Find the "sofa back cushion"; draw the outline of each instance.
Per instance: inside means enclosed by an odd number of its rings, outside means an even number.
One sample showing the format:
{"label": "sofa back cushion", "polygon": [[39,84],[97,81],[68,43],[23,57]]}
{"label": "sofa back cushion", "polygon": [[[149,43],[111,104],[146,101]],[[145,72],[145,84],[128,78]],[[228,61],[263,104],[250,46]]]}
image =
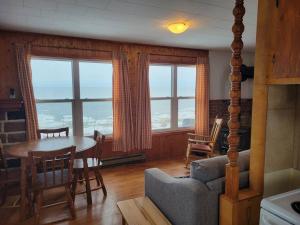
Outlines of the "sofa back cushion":
{"label": "sofa back cushion", "polygon": [[[222,156],[219,156],[212,158],[201,160],[199,160],[191,162],[191,166],[190,171],[191,177],[205,183],[225,176],[225,166],[228,162],[228,159],[226,155]],[[249,170],[249,164],[250,150],[246,150],[239,153],[239,157],[238,162],[240,169],[240,171],[245,171]]]}

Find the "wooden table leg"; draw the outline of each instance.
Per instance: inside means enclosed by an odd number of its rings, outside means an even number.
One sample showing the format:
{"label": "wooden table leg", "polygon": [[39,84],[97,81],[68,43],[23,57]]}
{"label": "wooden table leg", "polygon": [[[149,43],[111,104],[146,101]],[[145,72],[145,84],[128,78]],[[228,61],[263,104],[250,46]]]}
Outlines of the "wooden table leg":
{"label": "wooden table leg", "polygon": [[92,204],[91,189],[90,185],[89,172],[87,161],[87,159],[84,155],[83,159],[84,167],[84,174],[86,186],[87,201],[88,205],[91,205]]}
{"label": "wooden table leg", "polygon": [[27,206],[27,162],[26,158],[22,158],[21,161],[21,172],[20,183],[21,195],[20,212],[20,220],[22,221],[26,219],[27,213],[28,212],[27,209],[26,204]]}

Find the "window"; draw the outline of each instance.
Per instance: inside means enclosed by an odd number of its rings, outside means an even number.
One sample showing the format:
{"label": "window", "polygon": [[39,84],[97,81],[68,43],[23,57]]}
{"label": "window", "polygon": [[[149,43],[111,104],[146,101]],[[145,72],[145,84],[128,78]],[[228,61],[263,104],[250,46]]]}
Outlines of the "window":
{"label": "window", "polygon": [[171,128],[171,103],[172,89],[171,85],[172,81],[172,66],[156,65],[151,65],[149,69],[149,75],[150,77],[149,81],[150,85],[151,107],[151,111],[152,129],[166,129]]}
{"label": "window", "polygon": [[80,95],[82,103],[83,121],[83,135],[92,135],[95,129],[96,129],[105,134],[112,134],[113,125],[112,98],[112,63],[80,61],[79,63],[80,91]]}
{"label": "window", "polygon": [[112,134],[112,63],[104,61],[89,61],[70,59],[56,59],[34,58],[31,60],[33,87],[36,100],[37,109],[39,124],[40,128],[51,128],[67,126],[70,128],[70,133],[76,135],[92,135],[95,128],[103,133],[108,134]]}
{"label": "window", "polygon": [[178,106],[178,119],[177,123],[178,127],[194,127],[195,125],[195,104],[196,74],[196,70],[195,66],[187,67],[179,66],[175,68],[177,68],[177,72],[175,76],[177,75],[177,94],[176,98]]}
{"label": "window", "polygon": [[152,64],[149,68],[149,79],[151,102],[151,112],[152,128],[153,130],[170,129],[174,129],[184,127],[194,127],[195,119],[195,92],[196,70],[195,66],[164,65],[162,64]]}

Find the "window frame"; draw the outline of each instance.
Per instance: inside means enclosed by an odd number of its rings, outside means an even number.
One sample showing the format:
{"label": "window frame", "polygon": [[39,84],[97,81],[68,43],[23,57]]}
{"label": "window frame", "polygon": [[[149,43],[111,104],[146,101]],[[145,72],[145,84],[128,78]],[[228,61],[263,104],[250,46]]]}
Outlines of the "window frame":
{"label": "window frame", "polygon": [[[170,128],[160,129],[153,129],[152,127],[152,133],[170,131],[179,130],[194,129],[195,127],[196,126],[190,127],[179,127],[178,124],[178,104],[179,100],[190,99],[194,99],[196,102],[196,96],[178,96],[177,92],[178,88],[178,67],[196,67],[196,65],[194,64],[181,64],[159,63],[151,63],[150,61],[149,68],[149,81],[150,79],[150,66],[170,66],[171,68],[171,96],[169,97],[151,97],[150,95],[150,105],[152,100],[170,100],[170,113],[171,111],[170,120]],[[150,93],[151,95],[151,91],[150,88],[152,87],[149,87]],[[150,81],[149,84],[150,86]],[[151,117],[152,119],[152,114]]]}
{"label": "window frame", "polygon": [[[35,98],[36,104],[41,103],[71,103],[72,107],[72,116],[73,136],[84,136],[83,112],[83,102],[107,102],[111,101],[112,103],[113,98],[81,98],[80,93],[80,79],[79,64],[80,62],[103,63],[108,63],[112,64],[112,60],[88,59],[56,57],[32,56],[30,60],[44,60],[69,61],[71,62],[72,92],[73,97],[70,100],[69,98],[63,99],[39,99]],[[104,134],[110,136],[113,134]],[[88,136],[93,136],[91,135],[85,135]],[[111,75],[113,76],[113,72]]]}

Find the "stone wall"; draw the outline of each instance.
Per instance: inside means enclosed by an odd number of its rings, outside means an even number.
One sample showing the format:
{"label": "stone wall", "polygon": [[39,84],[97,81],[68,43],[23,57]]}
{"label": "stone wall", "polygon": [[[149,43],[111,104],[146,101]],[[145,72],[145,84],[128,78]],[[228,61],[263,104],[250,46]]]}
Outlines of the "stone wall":
{"label": "stone wall", "polygon": [[[230,101],[229,99],[223,99],[219,100],[210,100],[209,106],[210,116],[209,115],[210,121],[210,125],[212,125],[216,116],[217,116],[224,119],[224,123],[223,126],[227,127],[227,123],[229,119],[229,115],[228,108]],[[251,127],[252,107],[252,99],[241,99],[241,113],[240,117],[241,121],[241,127]]]}

